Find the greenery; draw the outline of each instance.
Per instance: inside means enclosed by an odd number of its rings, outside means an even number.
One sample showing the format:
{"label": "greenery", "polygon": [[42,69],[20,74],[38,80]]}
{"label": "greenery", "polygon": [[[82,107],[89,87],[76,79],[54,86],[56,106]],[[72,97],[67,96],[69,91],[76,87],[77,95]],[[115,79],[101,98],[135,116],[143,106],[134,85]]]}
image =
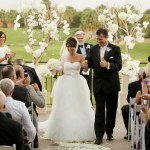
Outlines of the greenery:
{"label": "greenery", "polygon": [[[31,55],[26,53],[24,47],[27,43],[27,38],[25,32],[26,30],[22,28],[21,28],[16,31],[13,30],[15,29],[9,28],[0,28],[0,30],[5,32],[7,37],[6,44],[9,45],[12,51],[16,52],[16,58],[22,58],[27,61],[31,61],[32,60],[32,56]],[[137,43],[133,50],[130,50],[131,57],[134,59],[139,60],[142,62],[147,62],[147,58],[150,54],[150,42],[147,38],[146,41],[143,43]],[[58,41],[52,41],[48,49],[47,50],[47,55],[45,55],[42,59],[42,61],[47,61],[50,57],[59,58],[59,54],[60,52],[61,46],[63,42],[67,37],[61,31],[61,39]],[[71,32],[70,36],[74,36],[75,31],[78,29],[74,28],[72,30],[71,28]],[[85,42],[88,42],[94,44],[96,44],[96,40],[89,40]],[[124,54],[125,51],[125,47],[122,43],[121,45],[121,49]],[[39,33],[37,29],[34,35],[39,37]]]}

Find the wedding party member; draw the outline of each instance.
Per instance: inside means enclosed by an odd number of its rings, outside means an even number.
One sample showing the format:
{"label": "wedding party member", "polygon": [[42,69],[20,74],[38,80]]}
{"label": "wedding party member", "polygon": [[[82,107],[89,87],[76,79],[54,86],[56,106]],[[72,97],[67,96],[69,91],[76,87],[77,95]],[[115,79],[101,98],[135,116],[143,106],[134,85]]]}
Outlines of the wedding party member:
{"label": "wedding party member", "polygon": [[[142,68],[140,68],[138,74],[138,80],[133,82],[128,85],[128,90],[127,101],[129,104],[130,98],[135,98],[136,96],[136,94],[137,92],[142,90],[142,86],[140,85],[142,85],[142,81],[145,70]],[[122,110],[122,114],[125,126],[127,133],[124,138],[124,139],[128,139],[128,128],[129,112],[129,105],[124,105],[121,110]]]}
{"label": "wedding party member", "polygon": [[9,118],[5,115],[6,107],[6,97],[0,90],[0,145],[4,145],[13,146],[14,143],[16,146],[16,150],[23,150],[24,141],[23,137],[23,133],[21,124],[20,124],[17,122]]}
{"label": "wedding party member", "polygon": [[13,81],[7,78],[6,79],[2,79],[0,82],[0,87],[2,91],[6,96],[6,112],[9,112],[11,115],[13,120],[14,120],[23,125],[24,130],[27,134],[26,140],[27,139],[29,143],[33,141],[34,137],[35,139],[36,132],[35,128],[32,122],[31,123],[31,119],[28,111],[23,102],[15,100],[12,98],[12,94],[14,89],[14,85]]}
{"label": "wedding party member", "polygon": [[15,53],[14,52],[10,52],[10,50],[8,46],[6,45],[4,45],[4,44],[6,40],[6,34],[4,32],[0,31],[0,64],[9,64],[11,59],[15,56]]}
{"label": "wedding party member", "polygon": [[[82,31],[77,31],[75,34],[76,40],[77,38],[78,44],[77,53],[78,53],[84,56],[84,57],[88,57],[90,54],[90,49],[92,46],[92,44],[87,43],[83,42],[85,41],[85,33]],[[82,71],[84,70],[82,68],[80,74],[86,79],[90,90],[91,96],[91,103],[92,101],[92,92],[91,88],[92,76],[92,70],[90,69],[89,68],[87,72]]]}
{"label": "wedding party member", "polygon": [[31,84],[35,84],[34,83],[38,84],[38,86],[41,92],[42,90],[42,85],[36,72],[34,68],[27,66],[25,64],[23,59],[15,59],[13,64],[16,65],[21,65],[23,67],[24,71],[28,73],[31,79]]}
{"label": "wedding party member", "polygon": [[71,37],[66,40],[66,50],[65,55],[61,58],[63,69],[64,74],[57,79],[53,88],[52,94],[53,100],[52,111],[47,121],[43,122],[39,124],[39,128],[44,130],[44,138],[46,139],[50,139],[57,142],[71,142],[88,141],[92,141],[95,139],[94,126],[94,110],[92,109],[92,105],[90,101],[90,92],[86,81],[84,77],[80,75],[81,64],[84,59],[84,57],[76,52],[77,44],[77,40]]}
{"label": "wedding party member", "polygon": [[[108,37],[108,31],[105,29],[103,29],[99,28],[96,33],[98,44],[92,47],[90,51],[90,54],[88,64],[89,68],[94,68],[93,87],[94,95],[96,103],[95,125],[95,127],[96,138],[95,144],[101,144],[103,141],[103,137],[106,130],[107,138],[109,141],[113,140],[113,128],[115,127],[116,113],[118,101],[118,93],[120,89],[119,74],[119,70],[121,70],[122,66],[122,61],[121,56],[120,47],[117,46],[110,43],[109,44]],[[86,61],[85,60],[82,67],[86,68]],[[105,117],[105,106],[106,108],[106,118]]]}

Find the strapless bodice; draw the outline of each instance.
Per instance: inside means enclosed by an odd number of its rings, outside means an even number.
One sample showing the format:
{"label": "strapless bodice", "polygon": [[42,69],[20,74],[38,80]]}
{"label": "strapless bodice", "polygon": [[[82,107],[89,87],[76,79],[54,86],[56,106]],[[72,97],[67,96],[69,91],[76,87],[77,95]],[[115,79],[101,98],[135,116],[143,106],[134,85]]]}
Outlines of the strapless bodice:
{"label": "strapless bodice", "polygon": [[81,64],[80,62],[76,62],[72,63],[69,62],[65,62],[64,65],[63,69],[64,75],[79,75],[80,74]]}

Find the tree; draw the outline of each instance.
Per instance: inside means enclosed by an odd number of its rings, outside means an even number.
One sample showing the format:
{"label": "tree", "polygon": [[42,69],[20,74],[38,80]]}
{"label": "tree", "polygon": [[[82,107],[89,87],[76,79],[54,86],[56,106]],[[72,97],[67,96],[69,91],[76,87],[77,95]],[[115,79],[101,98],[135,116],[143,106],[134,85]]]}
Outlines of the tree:
{"label": "tree", "polygon": [[1,9],[0,12],[0,27],[6,27],[5,16],[6,13],[5,10]]}
{"label": "tree", "polygon": [[150,9],[148,9],[143,13],[146,14],[150,14]]}
{"label": "tree", "polygon": [[64,14],[64,19],[67,20],[67,21],[70,25],[72,27],[71,23],[73,22],[74,17],[77,13],[77,12],[73,7],[69,6],[65,8],[67,9],[66,10]]}
{"label": "tree", "polygon": [[11,11],[7,11],[5,16],[6,24],[7,22],[7,27],[11,27],[12,28],[14,24],[14,21],[16,17],[18,14],[19,13],[15,10],[9,10]]}

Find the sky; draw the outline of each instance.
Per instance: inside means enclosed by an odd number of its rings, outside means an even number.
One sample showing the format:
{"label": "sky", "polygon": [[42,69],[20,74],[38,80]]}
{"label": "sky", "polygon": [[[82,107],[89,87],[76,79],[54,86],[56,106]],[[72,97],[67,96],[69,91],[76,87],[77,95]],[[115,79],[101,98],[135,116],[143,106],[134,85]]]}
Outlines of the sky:
{"label": "sky", "polygon": [[[71,6],[78,10],[82,10],[88,7],[93,9],[102,4],[104,4],[108,6],[109,7],[113,6],[117,7],[122,6],[127,3],[131,3],[132,4],[142,12],[145,10],[150,8],[150,0],[52,0],[54,3],[63,5],[67,6]],[[41,1],[42,0],[0,0],[0,9],[4,9],[7,10],[11,9],[15,9],[19,11],[25,6],[23,5],[29,6],[38,7]]]}

